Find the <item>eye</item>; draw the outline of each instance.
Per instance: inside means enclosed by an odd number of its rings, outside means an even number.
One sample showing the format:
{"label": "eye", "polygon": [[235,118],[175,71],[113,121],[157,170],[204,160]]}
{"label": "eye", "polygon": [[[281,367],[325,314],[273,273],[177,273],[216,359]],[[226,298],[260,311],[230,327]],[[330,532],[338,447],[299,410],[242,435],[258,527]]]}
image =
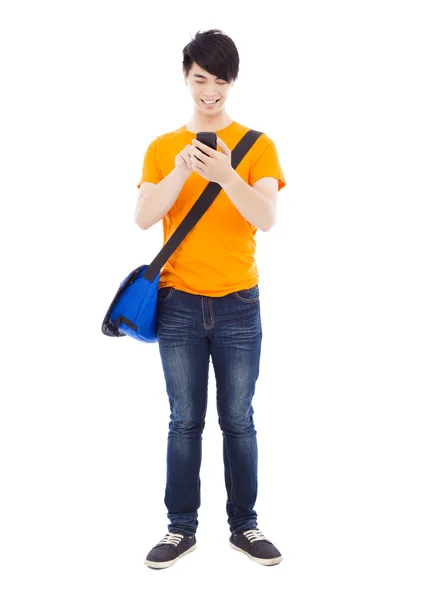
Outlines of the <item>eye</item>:
{"label": "eye", "polygon": [[[197,84],[198,83],[205,83],[204,81],[200,80],[195,80]],[[226,82],[217,82],[221,85],[225,85],[228,83]]]}

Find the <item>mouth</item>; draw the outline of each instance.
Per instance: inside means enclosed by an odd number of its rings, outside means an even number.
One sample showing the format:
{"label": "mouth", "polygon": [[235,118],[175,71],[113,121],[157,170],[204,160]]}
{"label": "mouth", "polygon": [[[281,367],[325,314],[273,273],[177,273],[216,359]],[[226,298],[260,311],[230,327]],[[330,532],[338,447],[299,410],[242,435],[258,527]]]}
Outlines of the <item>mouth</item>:
{"label": "mouth", "polygon": [[202,98],[201,101],[204,105],[209,106],[213,106],[217,103],[218,103],[220,99],[218,99],[214,102],[208,102],[210,103],[205,102]]}

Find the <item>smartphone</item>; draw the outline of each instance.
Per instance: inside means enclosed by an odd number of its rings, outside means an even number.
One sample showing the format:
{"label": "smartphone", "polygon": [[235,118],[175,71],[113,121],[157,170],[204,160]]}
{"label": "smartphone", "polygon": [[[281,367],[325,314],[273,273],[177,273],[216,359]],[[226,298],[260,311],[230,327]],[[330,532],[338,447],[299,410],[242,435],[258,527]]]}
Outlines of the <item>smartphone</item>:
{"label": "smartphone", "polygon": [[[216,151],[217,147],[217,137],[216,132],[211,132],[205,131],[207,132],[200,132],[196,133],[196,139]],[[200,149],[200,151],[207,155],[204,151]],[[200,160],[202,159],[197,159]]]}

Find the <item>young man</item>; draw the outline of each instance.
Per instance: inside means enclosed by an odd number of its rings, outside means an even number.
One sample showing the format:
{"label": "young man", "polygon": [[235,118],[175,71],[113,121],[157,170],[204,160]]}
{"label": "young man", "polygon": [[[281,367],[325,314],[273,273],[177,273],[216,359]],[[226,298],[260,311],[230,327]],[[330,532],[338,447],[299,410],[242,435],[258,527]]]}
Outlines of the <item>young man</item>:
{"label": "young man", "polygon": [[[234,42],[219,30],[209,30],[197,35],[183,50],[183,74],[194,103],[192,120],[178,129],[159,136],[150,143],[145,154],[135,219],[138,226],[145,230],[162,219],[165,244],[211,180],[223,186],[213,203],[161,270],[158,294],[158,341],[171,411],[167,448],[167,477],[164,501],[168,511],[168,533],[147,555],[145,564],[153,568],[166,568],[196,548],[197,512],[200,505],[200,476],[202,437],[206,416],[209,365],[211,356],[216,379],[218,417],[223,436],[224,477],[227,494],[226,508],[231,536],[230,545],[264,566],[276,564],[282,560],[281,554],[257,527],[257,514],[254,509],[257,493],[257,443],[253,417],[252,401],[259,372],[262,332],[259,301],[258,272],[254,257],[256,230],[269,231],[276,220],[277,192],[286,185],[274,143],[264,132],[234,171],[231,165],[231,151],[250,128],[232,120],[226,112],[225,102],[238,74],[239,56]],[[216,131],[219,150],[213,150],[194,139],[198,131]]]}

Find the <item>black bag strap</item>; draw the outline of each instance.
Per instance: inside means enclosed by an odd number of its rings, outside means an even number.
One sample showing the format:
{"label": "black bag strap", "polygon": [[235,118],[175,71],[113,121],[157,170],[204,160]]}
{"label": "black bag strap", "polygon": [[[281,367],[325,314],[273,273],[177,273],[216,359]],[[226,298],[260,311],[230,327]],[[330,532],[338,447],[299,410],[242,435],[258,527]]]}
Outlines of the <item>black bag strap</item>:
{"label": "black bag strap", "polygon": [[[197,200],[174,233],[153,260],[143,274],[144,278],[152,283],[160,270],[190,231],[205,213],[221,190],[221,185],[215,182],[209,182]],[[244,135],[232,151],[231,156],[231,162],[232,168],[236,168],[247,153],[257,140],[264,133],[254,130],[249,130]]]}

